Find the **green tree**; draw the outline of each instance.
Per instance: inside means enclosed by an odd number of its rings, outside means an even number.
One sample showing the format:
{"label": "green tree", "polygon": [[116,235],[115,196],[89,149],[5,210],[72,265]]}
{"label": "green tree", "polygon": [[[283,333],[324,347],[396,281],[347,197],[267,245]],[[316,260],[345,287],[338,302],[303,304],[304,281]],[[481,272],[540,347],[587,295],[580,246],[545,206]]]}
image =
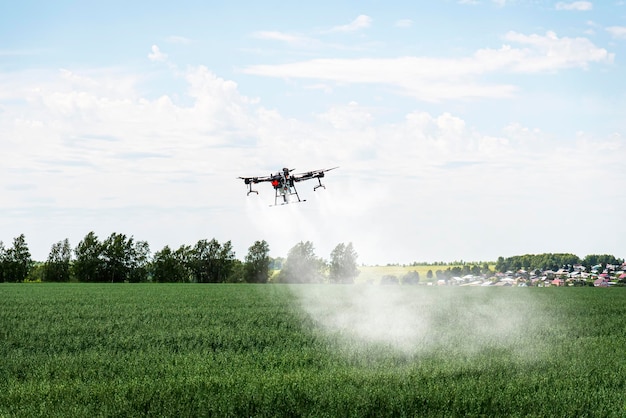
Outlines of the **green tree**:
{"label": "green tree", "polygon": [[230,240],[222,244],[219,253],[218,263],[217,264],[218,268],[216,273],[217,281],[220,283],[227,282],[230,278],[233,272],[233,269],[236,263],[235,253],[233,249],[231,241]]}
{"label": "green tree", "polygon": [[33,264],[28,246],[26,242],[24,234],[21,235],[13,239],[13,246],[5,250],[2,259],[2,265],[3,277],[5,281],[14,282],[22,282],[26,279]]}
{"label": "green tree", "polygon": [[495,270],[500,272],[504,272],[508,270],[509,265],[507,261],[504,257],[500,256],[496,261]]}
{"label": "green tree", "polygon": [[530,270],[538,269],[541,270],[545,270],[549,269],[554,270],[567,266],[571,266],[580,263],[580,259],[575,255],[567,253],[546,253],[537,255],[529,254],[505,258],[503,257],[498,257],[496,264],[496,271],[503,272],[510,270],[511,271],[517,271],[521,269]]}
{"label": "green tree", "polygon": [[269,244],[264,240],[260,241],[256,241],[253,245],[249,247],[248,252],[245,258],[244,272],[245,276],[245,281],[251,283],[267,283],[269,276],[269,266],[270,262],[269,251]]}
{"label": "green tree", "polygon": [[182,245],[174,252],[174,256],[178,263],[179,269],[179,273],[177,282],[193,282],[193,275],[191,267],[192,261],[192,250],[191,246],[187,245]]}
{"label": "green tree", "polygon": [[382,285],[395,285],[399,284],[399,280],[398,280],[397,276],[388,274],[389,275],[383,275],[380,281],[381,286]]}
{"label": "green tree", "polygon": [[348,245],[341,243],[335,247],[331,253],[331,258],[329,272],[329,281],[332,283],[345,283],[352,284],[360,272],[357,267],[357,260],[358,256],[350,242]]}
{"label": "green tree", "polygon": [[104,276],[103,246],[94,232],[91,231],[79,242],[74,251],[75,256],[75,260],[73,264],[73,270],[74,276],[77,280],[85,282],[98,282],[105,281]]}
{"label": "green tree", "polygon": [[455,267],[448,267],[447,271],[446,269],[447,277],[459,277],[465,274],[462,268],[463,267],[457,266],[453,266]]}
{"label": "green tree", "polygon": [[6,255],[6,250],[2,241],[0,241],[0,282],[2,282],[6,281],[5,271]]}
{"label": "green tree", "polygon": [[108,282],[117,283],[126,281],[130,272],[130,265],[132,256],[133,238],[128,238],[123,234],[113,233],[102,243],[103,276]]}
{"label": "green tree", "polygon": [[47,261],[44,265],[43,276],[43,281],[56,282],[66,282],[70,281],[70,270],[71,254],[72,252],[69,241],[67,238],[64,240],[56,243],[52,245]]}
{"label": "green tree", "polygon": [[174,254],[167,244],[162,250],[156,251],[153,257],[151,266],[152,278],[153,282],[165,283],[178,281],[176,279],[176,272],[177,262],[174,257]]}
{"label": "green tree", "polygon": [[604,268],[608,264],[617,265],[621,265],[624,261],[623,259],[619,259],[612,255],[604,254],[600,255],[596,254],[591,254],[593,255],[588,255],[582,260],[581,264],[587,268],[587,271],[590,271],[593,266],[600,265]]}
{"label": "green tree", "polygon": [[489,266],[489,263],[485,262],[484,262],[480,271],[480,273],[487,275],[491,274],[492,273]]}
{"label": "green tree", "polygon": [[26,281],[33,282],[43,282],[44,278],[45,262],[40,262],[34,261],[29,271]]}
{"label": "green tree", "polygon": [[173,252],[167,244],[161,251],[157,251],[154,255],[152,263],[152,276],[154,281],[163,283],[174,282],[189,282],[191,273],[189,266],[189,256],[191,248],[187,246],[182,246],[177,250]]}
{"label": "green tree", "polygon": [[322,281],[322,269],[324,265],[324,261],[316,257],[313,244],[308,241],[306,242],[301,242],[297,244],[289,250],[288,255],[278,276],[277,281],[283,283],[318,283]]}
{"label": "green tree", "polygon": [[217,282],[216,274],[218,267],[217,267],[220,248],[219,242],[214,238],[209,241],[205,239],[199,240],[193,248],[191,254],[191,268],[193,276],[195,282],[202,283],[211,283]]}
{"label": "green tree", "polygon": [[239,260],[233,259],[229,274],[224,281],[227,283],[241,283],[245,282],[245,263],[243,263]]}
{"label": "green tree", "polygon": [[190,266],[194,281],[200,283],[219,283],[227,281],[230,275],[234,264],[235,256],[231,241],[221,244],[214,238],[209,241],[204,239],[198,241],[191,251]]}
{"label": "green tree", "polygon": [[138,282],[147,280],[149,256],[150,252],[148,243],[144,241],[135,241],[133,237],[126,237],[126,235],[117,233],[113,233],[102,243],[103,276],[107,282]]}
{"label": "green tree", "polygon": [[128,282],[143,282],[148,281],[150,269],[150,250],[148,242],[144,241],[136,241],[131,249],[130,270],[128,277]]}
{"label": "green tree", "polygon": [[419,283],[420,277],[419,272],[415,271],[410,271],[401,277],[401,282],[402,284],[415,285]]}

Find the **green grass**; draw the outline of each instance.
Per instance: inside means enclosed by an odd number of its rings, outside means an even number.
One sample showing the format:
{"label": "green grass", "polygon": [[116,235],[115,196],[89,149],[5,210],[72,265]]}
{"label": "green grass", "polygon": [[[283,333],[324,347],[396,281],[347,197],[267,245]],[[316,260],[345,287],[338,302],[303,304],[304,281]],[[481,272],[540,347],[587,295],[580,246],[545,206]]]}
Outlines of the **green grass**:
{"label": "green grass", "polygon": [[221,285],[1,284],[0,289],[0,417],[45,416],[553,416],[624,416],[626,412],[626,333],[626,291],[622,289],[458,288],[351,286]]}

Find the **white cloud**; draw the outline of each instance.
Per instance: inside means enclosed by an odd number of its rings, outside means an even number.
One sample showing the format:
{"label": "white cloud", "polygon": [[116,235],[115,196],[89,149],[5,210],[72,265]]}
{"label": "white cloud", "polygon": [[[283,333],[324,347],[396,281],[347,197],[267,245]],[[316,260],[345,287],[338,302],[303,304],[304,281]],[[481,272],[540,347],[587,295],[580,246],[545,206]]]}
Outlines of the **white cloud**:
{"label": "white cloud", "polygon": [[[65,70],[56,77],[47,77],[47,81],[33,80],[13,94],[24,94],[28,105],[5,113],[0,121],[0,136],[21,138],[5,150],[12,160],[6,169],[30,171],[29,178],[41,188],[36,191],[41,197],[54,196],[62,206],[79,206],[93,209],[138,204],[154,205],[185,204],[196,206],[184,193],[192,193],[195,181],[218,169],[228,169],[233,160],[228,149],[223,149],[218,153],[224,158],[214,159],[215,147],[229,146],[254,136],[256,124],[250,122],[248,107],[256,101],[238,93],[236,83],[219,78],[203,67],[189,69],[185,77],[193,103],[189,106],[182,106],[166,95],[153,99],[142,98],[127,81],[129,77],[106,74],[81,75]],[[178,180],[184,182],[179,187],[171,189],[172,199],[165,203],[159,190],[163,184]],[[20,204],[14,200],[10,204]]]}
{"label": "white cloud", "polygon": [[413,25],[413,21],[410,19],[400,19],[395,22],[395,25],[396,27],[405,28],[411,27]]}
{"label": "white cloud", "polygon": [[479,69],[470,64],[463,68],[463,63],[451,60],[411,57],[389,59],[317,59],[308,61],[277,65],[256,65],[243,69],[245,73],[284,78],[305,78],[332,81],[342,84],[353,84],[351,83],[389,85],[400,88],[399,93],[413,96],[423,100],[432,101],[455,98],[490,97],[505,97],[511,95],[513,90],[512,86],[501,85],[495,86],[480,85],[472,81],[462,80],[463,76],[476,73]]}
{"label": "white cloud", "polygon": [[615,55],[605,49],[597,47],[587,38],[570,38],[566,37],[560,38],[553,32],[549,31],[544,35],[526,35],[514,32],[508,32],[505,36],[506,40],[531,47],[531,50],[520,50],[524,58],[513,64],[516,71],[528,72],[555,71],[561,69],[575,67],[586,68],[590,63],[597,62],[612,63]]}
{"label": "white cloud", "polygon": [[299,41],[300,37],[277,31],[258,31],[253,34],[254,37],[259,39],[274,40],[283,41],[289,43],[294,43]]}
{"label": "white cloud", "polygon": [[278,41],[293,45],[301,45],[315,43],[315,40],[304,36],[296,35],[278,31],[258,31],[254,33],[253,32],[253,36],[258,39]]}
{"label": "white cloud", "polygon": [[610,26],[612,27],[607,27],[606,29],[614,38],[619,39],[626,39],[626,26]]}
{"label": "white cloud", "polygon": [[[103,70],[86,72],[66,70],[17,78],[0,77],[0,90],[7,99],[0,114],[0,136],[4,159],[0,171],[3,211],[25,212],[28,208],[43,207],[45,223],[60,225],[51,237],[36,229],[38,218],[29,212],[20,224],[16,215],[0,217],[0,229],[12,234],[9,223],[34,227],[14,233],[26,233],[35,258],[44,260],[51,243],[68,236],[74,245],[91,229],[102,236],[115,231],[148,240],[154,250],[210,237],[233,241],[239,257],[254,240],[267,239],[275,256],[282,256],[299,240],[313,240],[318,254],[325,257],[338,242],[353,242],[361,260],[368,263],[409,262],[414,260],[467,259],[539,251],[535,238],[547,229],[574,243],[578,234],[586,237],[591,227],[574,223],[590,205],[572,205],[563,211],[578,190],[593,190],[598,196],[609,195],[622,186],[622,171],[616,170],[624,152],[623,136],[606,139],[584,134],[557,147],[546,133],[519,123],[506,124],[498,135],[488,135],[474,128],[471,122],[452,112],[414,110],[381,124],[375,109],[353,102],[328,106],[309,121],[264,108],[257,99],[242,94],[237,83],[200,66],[189,68],[182,76],[187,89],[182,99],[164,94],[149,99],[139,92],[140,76]],[[445,61],[417,58],[388,62],[373,72],[364,71],[362,82],[381,80],[378,71],[393,70],[388,76],[405,80],[414,72],[424,79],[423,90],[438,72],[447,71],[431,89],[454,87],[442,82],[513,65],[525,56],[523,51],[517,54]],[[267,209],[273,198],[273,190],[259,187],[260,195],[246,197],[246,188],[236,176],[268,174],[286,165],[303,170],[341,165],[326,178],[327,189],[313,192],[311,183],[298,186],[307,205]],[[347,78],[377,63],[346,60],[350,68],[331,67],[331,72]],[[613,201],[606,204],[617,212],[606,219],[620,219],[623,207]],[[503,240],[502,236],[515,236],[516,240]]]}
{"label": "white cloud", "polygon": [[317,84],[312,84],[304,86],[305,89],[312,90],[318,90],[323,92],[327,94],[333,93],[333,89],[330,85],[322,83],[315,83]]}
{"label": "white cloud", "polygon": [[152,45],[151,49],[152,53],[148,54],[148,58],[152,61],[157,62],[162,62],[167,60],[167,54],[164,53],[160,51],[159,47],[156,45]]}
{"label": "white cloud", "polygon": [[588,11],[593,9],[593,4],[589,1],[576,1],[572,2],[559,2],[555,5],[556,10],[564,10],[569,11],[573,10],[578,11]]}
{"label": "white cloud", "polygon": [[173,35],[166,38],[167,42],[174,44],[178,44],[187,45],[192,43],[194,41],[186,37]]}
{"label": "white cloud", "polygon": [[348,24],[344,25],[336,26],[329,30],[328,32],[353,32],[370,27],[372,22],[372,18],[366,15],[359,15],[358,17]]}
{"label": "white cloud", "polygon": [[583,31],[586,35],[594,35],[596,32],[595,28],[599,26],[593,21],[590,20],[586,22],[586,24],[588,28]]}
{"label": "white cloud", "polygon": [[505,40],[524,46],[524,48],[514,48],[509,45],[505,45],[499,49],[481,49],[471,56],[451,59],[420,57],[340,59],[321,59],[274,65],[253,65],[244,69],[244,73],[273,77],[296,79],[300,78],[330,81],[342,84],[370,84],[389,85],[399,89],[399,93],[412,96],[421,100],[432,101],[454,99],[511,97],[517,88],[510,84],[492,84],[482,83],[477,79],[482,75],[493,73],[538,72],[548,72],[575,67],[585,68],[592,62],[612,62],[614,56],[603,48],[599,48],[586,38],[560,38],[553,32],[549,32],[544,35],[526,35],[514,32],[510,32],[505,35]]}
{"label": "white cloud", "polygon": [[360,129],[371,124],[373,118],[371,113],[354,102],[350,102],[347,106],[333,106],[324,113],[317,115],[318,119],[322,122],[330,124],[334,129]]}

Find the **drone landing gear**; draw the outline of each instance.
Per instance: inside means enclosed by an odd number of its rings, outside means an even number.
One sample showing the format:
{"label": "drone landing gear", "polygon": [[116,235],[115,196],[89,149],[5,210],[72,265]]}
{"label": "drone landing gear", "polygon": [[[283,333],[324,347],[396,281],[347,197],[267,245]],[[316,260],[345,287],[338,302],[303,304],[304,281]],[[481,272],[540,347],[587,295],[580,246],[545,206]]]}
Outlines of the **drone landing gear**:
{"label": "drone landing gear", "polygon": [[[272,206],[285,205],[291,203],[298,203],[306,201],[299,198],[299,196],[296,188],[293,184],[290,186],[285,186],[282,188],[275,188],[275,204]],[[296,195],[297,201],[290,201],[288,197]],[[278,200],[280,196],[282,198],[283,202],[279,204]]]}
{"label": "drone landing gear", "polygon": [[248,196],[252,193],[256,193],[258,196],[258,191],[252,189],[252,183],[248,183],[249,189],[248,193],[247,191],[247,196]]}
{"label": "drone landing gear", "polygon": [[325,189],[325,185],[322,184],[321,181],[320,177],[316,178],[318,179],[319,184],[312,189],[315,191],[319,188],[320,188],[320,187]]}

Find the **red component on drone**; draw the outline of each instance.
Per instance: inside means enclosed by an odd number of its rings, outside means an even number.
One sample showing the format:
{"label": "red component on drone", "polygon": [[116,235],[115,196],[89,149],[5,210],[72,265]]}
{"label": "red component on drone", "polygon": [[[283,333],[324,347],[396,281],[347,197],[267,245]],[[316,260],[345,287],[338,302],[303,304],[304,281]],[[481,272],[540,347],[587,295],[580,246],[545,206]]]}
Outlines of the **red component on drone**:
{"label": "red component on drone", "polygon": [[275,197],[274,206],[278,205],[279,197],[283,201],[279,204],[285,204],[290,203],[290,196],[294,198],[291,202],[305,202],[300,199],[295,183],[307,180],[314,179],[318,179],[318,185],[313,187],[314,192],[319,188],[326,188],[321,182],[321,179],[325,177],[325,172],[335,169],[339,167],[332,167],[334,168],[316,170],[295,174],[290,173],[295,169],[284,168],[280,171],[269,176],[253,177],[240,177],[248,187],[247,196],[253,193],[258,194],[258,191],[252,189],[253,185],[262,182],[270,182],[275,190]]}

